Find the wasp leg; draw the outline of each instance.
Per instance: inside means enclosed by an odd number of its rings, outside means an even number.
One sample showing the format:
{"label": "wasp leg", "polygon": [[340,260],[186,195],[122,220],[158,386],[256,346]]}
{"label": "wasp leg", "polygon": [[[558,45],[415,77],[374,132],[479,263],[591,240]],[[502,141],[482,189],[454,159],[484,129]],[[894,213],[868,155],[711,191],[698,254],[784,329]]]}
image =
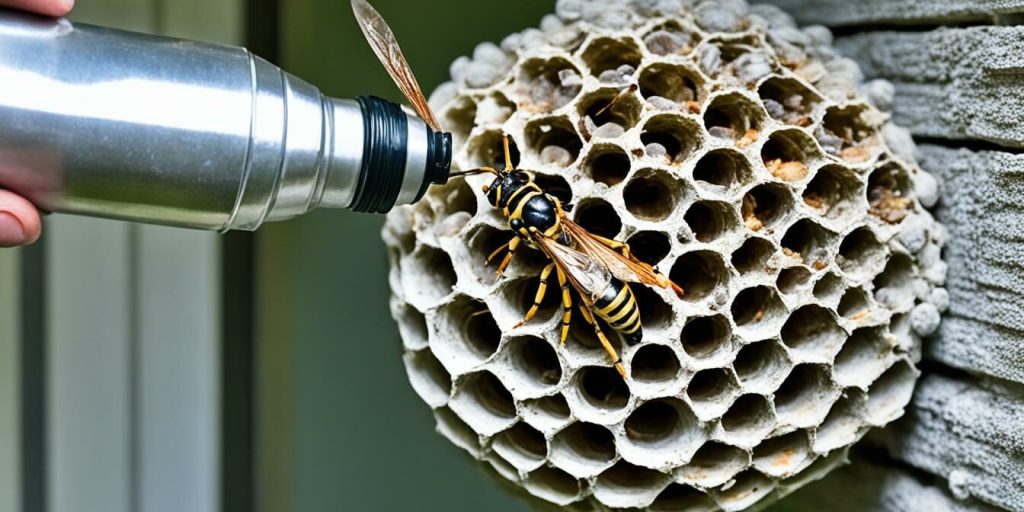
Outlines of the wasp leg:
{"label": "wasp leg", "polygon": [[581,303],[579,308],[586,322],[593,327],[600,342],[612,360],[615,368],[623,379],[627,379],[626,373],[621,363],[621,359],[616,351],[602,331],[598,323],[588,308]]}
{"label": "wasp leg", "polygon": [[504,244],[496,249],[486,258],[485,262],[485,266],[489,266],[493,259],[497,257],[500,254],[508,249],[511,243],[511,239],[510,241]]}
{"label": "wasp leg", "polygon": [[499,266],[496,272],[498,276],[502,275],[502,274],[508,266],[516,251],[518,247],[522,240],[517,236],[510,241],[508,245],[508,251]]}
{"label": "wasp leg", "polygon": [[509,138],[506,133],[503,137],[503,147],[505,163],[505,171],[509,171],[513,169],[513,165],[511,159],[510,143]]}
{"label": "wasp leg", "polygon": [[564,273],[561,269],[556,267],[556,273],[561,289],[562,296],[563,312],[560,337],[560,345],[564,347],[568,335],[573,306],[572,299],[566,277]]}
{"label": "wasp leg", "polygon": [[555,267],[555,263],[550,263],[543,269],[539,278],[539,283],[533,304],[527,312],[523,320],[516,324],[513,328],[517,328],[520,327],[532,319],[538,310],[545,296],[547,288],[547,280]]}

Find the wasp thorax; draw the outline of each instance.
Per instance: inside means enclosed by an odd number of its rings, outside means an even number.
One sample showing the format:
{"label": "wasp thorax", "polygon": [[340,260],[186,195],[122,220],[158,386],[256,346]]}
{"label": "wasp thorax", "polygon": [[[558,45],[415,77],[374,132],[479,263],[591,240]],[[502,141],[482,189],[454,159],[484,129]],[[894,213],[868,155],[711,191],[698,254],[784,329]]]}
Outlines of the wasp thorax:
{"label": "wasp thorax", "polygon": [[566,215],[592,233],[630,245],[632,255],[658,269],[686,290],[682,297],[657,286],[631,285],[642,323],[642,341],[634,346],[620,332],[609,336],[630,378],[622,380],[582,315],[573,315],[566,345],[558,345],[563,301],[554,275],[545,281],[550,289],[532,320],[517,327],[533,300],[548,256],[524,244],[500,279],[482,260],[515,236],[501,207],[529,180],[525,173],[471,175],[430,191],[421,204],[392,213],[384,233],[391,255],[392,310],[400,326],[412,386],[434,411],[441,434],[535,498],[563,506],[581,502],[590,509],[737,510],[775,500],[845,461],[846,450],[870,429],[898,419],[909,400],[917,372],[912,358],[935,324],[911,321],[920,310],[939,311],[945,275],[923,267],[936,265],[945,233],[915,196],[915,183],[931,178],[887,145],[882,129],[888,118],[857,92],[859,73],[836,59],[820,27],[800,33],[788,16],[769,6],[741,2],[562,1],[540,27],[479,48],[473,58],[453,65],[453,81],[437,89],[431,103],[455,137],[455,165],[463,170],[495,165],[503,159],[502,135],[512,137],[516,169],[531,173],[538,188],[573,210]]}

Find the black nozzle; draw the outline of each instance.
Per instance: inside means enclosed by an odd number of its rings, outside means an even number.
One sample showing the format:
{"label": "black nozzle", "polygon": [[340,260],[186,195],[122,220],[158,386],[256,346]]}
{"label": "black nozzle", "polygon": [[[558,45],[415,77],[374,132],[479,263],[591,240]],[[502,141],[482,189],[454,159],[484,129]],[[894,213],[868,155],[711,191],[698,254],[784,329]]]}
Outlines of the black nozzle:
{"label": "black nozzle", "polygon": [[446,184],[449,178],[452,156],[452,134],[445,132],[434,132],[427,126],[428,138],[427,167],[422,185],[414,200],[419,201],[425,193],[430,184]]}

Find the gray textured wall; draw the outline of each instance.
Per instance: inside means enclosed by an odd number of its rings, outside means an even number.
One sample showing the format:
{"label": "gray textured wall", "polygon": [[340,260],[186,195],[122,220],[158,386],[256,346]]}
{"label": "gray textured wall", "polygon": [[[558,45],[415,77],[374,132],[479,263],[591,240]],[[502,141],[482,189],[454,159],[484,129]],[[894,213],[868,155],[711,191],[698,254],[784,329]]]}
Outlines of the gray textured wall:
{"label": "gray textured wall", "polygon": [[943,195],[937,214],[951,232],[945,256],[950,268],[948,280],[951,306],[938,336],[926,343],[923,376],[908,414],[892,429],[872,436],[856,455],[857,463],[793,496],[785,505],[800,510],[854,510],[931,511],[1024,510],[1024,308],[1024,108],[1024,1],[1014,0],[774,0],[775,4],[793,13],[800,24],[821,24],[840,28],[836,42],[841,51],[858,62],[868,78],[884,78],[895,84],[894,120],[917,136],[919,162],[942,182]]}

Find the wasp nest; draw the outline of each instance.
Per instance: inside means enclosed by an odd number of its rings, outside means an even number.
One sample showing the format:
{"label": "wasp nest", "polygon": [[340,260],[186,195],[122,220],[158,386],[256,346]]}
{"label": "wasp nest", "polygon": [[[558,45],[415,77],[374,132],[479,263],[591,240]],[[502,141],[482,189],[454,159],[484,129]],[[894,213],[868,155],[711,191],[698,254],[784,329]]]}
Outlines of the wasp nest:
{"label": "wasp nest", "polygon": [[883,82],[864,83],[855,65],[832,52],[830,32],[822,27],[795,28],[790,17],[769,6],[748,7],[743,1],[634,0],[602,1],[561,0],[540,27],[507,37],[500,46],[485,44],[452,66],[453,81],[436,91],[431,102],[456,139],[455,167],[502,166],[501,135],[511,135],[516,166],[534,172],[540,186],[575,207],[570,215],[591,232],[629,242],[639,258],[659,268],[687,291],[681,300],[667,290],[634,285],[644,324],[645,340],[632,348],[613,337],[631,378],[624,382],[577,313],[566,347],[558,347],[559,293],[550,293],[534,321],[513,329],[531,304],[545,257],[524,247],[500,279],[483,259],[513,235],[480,190],[491,176],[458,179],[432,190],[420,204],[392,212],[384,231],[391,258],[392,311],[400,326],[410,383],[434,411],[440,433],[531,495],[554,504],[585,509],[738,510],[771,502],[844,462],[847,448],[869,430],[900,417],[914,387],[922,337],[933,333],[948,301],[940,252],[945,232],[925,209],[938,200],[935,180],[915,166],[910,136],[887,123],[891,86]]}

